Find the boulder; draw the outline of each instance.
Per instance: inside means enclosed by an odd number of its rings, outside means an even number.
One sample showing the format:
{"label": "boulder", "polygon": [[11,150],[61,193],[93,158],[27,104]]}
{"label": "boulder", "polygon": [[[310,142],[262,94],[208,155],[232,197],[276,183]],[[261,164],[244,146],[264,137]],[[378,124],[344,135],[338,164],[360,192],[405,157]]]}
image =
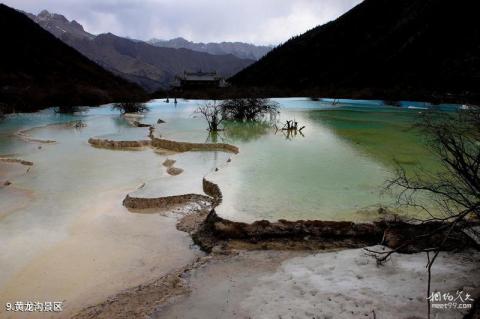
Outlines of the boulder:
{"label": "boulder", "polygon": [[167,172],[168,174],[173,176],[180,175],[183,171],[183,169],[174,167],[169,167],[167,170]]}
{"label": "boulder", "polygon": [[172,167],[175,163],[177,161],[170,159],[166,159],[163,163],[162,165],[166,167]]}

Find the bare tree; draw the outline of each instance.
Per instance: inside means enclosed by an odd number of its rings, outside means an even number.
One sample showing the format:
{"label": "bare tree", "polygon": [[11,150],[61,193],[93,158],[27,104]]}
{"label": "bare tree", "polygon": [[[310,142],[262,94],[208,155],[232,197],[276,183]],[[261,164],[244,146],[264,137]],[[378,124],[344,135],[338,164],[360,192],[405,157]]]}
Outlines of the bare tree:
{"label": "bare tree", "polygon": [[201,114],[208,123],[208,130],[211,132],[217,132],[223,130],[220,126],[224,119],[223,112],[221,106],[215,101],[211,102],[207,102],[203,105],[199,106],[196,110],[195,113]]}
{"label": "bare tree", "polygon": [[[397,165],[395,178],[387,181],[386,190],[396,194],[398,205],[419,208],[430,214],[430,220],[450,221],[461,220],[473,215],[480,219],[480,108],[474,107],[467,110],[461,110],[453,114],[436,112],[425,112],[421,121],[417,126],[425,137],[425,142],[430,151],[438,158],[442,169],[432,170],[422,168],[412,173],[408,173],[404,167]],[[427,198],[429,203],[433,203],[434,213],[428,206],[422,198]]]}
{"label": "bare tree", "polygon": [[[413,241],[422,241],[428,236],[441,234],[442,238],[435,246],[424,249],[427,254],[428,285],[427,292],[429,297],[431,292],[431,274],[432,266],[441,252],[458,231],[467,232],[471,235],[476,236],[472,227],[472,219],[478,220],[480,216],[480,108],[472,106],[467,109],[452,113],[430,111],[423,114],[421,121],[416,127],[424,134],[426,146],[439,160],[442,168],[435,170],[431,170],[423,168],[413,172],[409,172],[398,163],[395,177],[387,181],[385,191],[396,195],[398,206],[418,208],[428,213],[430,217],[422,222],[427,223],[435,222],[439,226],[429,233],[416,235]],[[387,252],[368,251],[375,255],[379,264],[388,260],[398,249]],[[430,300],[428,306],[428,316],[430,319]],[[405,241],[399,248],[410,243]]]}

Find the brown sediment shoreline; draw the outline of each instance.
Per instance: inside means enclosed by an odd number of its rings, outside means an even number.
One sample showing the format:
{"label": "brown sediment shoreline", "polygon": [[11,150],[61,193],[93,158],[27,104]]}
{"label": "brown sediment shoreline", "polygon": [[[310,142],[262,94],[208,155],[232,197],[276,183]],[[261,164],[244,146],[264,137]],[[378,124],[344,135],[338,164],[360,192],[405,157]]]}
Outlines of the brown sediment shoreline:
{"label": "brown sediment shoreline", "polygon": [[[295,250],[320,250],[336,248],[358,248],[380,244],[393,249],[397,249],[401,253],[415,253],[431,247],[445,236],[446,230],[442,231],[437,230],[442,226],[442,222],[432,222],[415,224],[400,220],[381,220],[370,223],[358,223],[338,221],[305,220],[291,221],[281,220],[277,222],[272,222],[264,220],[247,223],[235,222],[219,217],[213,208],[191,233],[194,242],[207,252],[220,249],[226,251],[241,249],[251,250],[266,249]],[[453,239],[442,248],[446,251],[460,247],[475,247],[473,240],[462,232],[460,225],[452,233]],[[433,234],[423,241],[412,240],[418,236],[427,233]],[[403,246],[399,246],[405,242],[409,243]]]}

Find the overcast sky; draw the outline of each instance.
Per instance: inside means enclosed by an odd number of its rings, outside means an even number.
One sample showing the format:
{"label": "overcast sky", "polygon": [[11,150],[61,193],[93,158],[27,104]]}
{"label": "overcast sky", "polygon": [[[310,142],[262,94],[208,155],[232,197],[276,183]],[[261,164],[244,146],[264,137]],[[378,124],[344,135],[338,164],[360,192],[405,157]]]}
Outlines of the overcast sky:
{"label": "overcast sky", "polygon": [[151,38],[168,39],[180,36],[198,42],[239,41],[260,44],[278,44],[315,26],[323,24],[339,16],[363,0],[0,0],[12,7],[36,14],[45,9],[51,12],[63,14],[70,20],[75,19],[88,31],[95,34],[111,32],[117,35],[146,40]]}

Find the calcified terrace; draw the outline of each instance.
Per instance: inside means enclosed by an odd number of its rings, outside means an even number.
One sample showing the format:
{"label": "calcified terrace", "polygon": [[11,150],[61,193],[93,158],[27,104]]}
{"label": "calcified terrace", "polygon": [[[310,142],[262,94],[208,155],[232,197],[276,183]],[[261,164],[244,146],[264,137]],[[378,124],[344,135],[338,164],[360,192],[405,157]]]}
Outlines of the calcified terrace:
{"label": "calcified terrace", "polygon": [[[406,222],[393,215],[388,215],[380,220],[364,223],[357,223],[346,221],[299,220],[295,221],[280,220],[276,222],[272,222],[264,220],[247,223],[231,221],[217,215],[215,209],[222,204],[223,195],[219,185],[211,181],[208,174],[203,178],[202,185],[204,195],[191,192],[183,194],[176,194],[168,193],[158,197],[143,196],[136,192],[128,194],[123,201],[123,205],[129,209],[135,210],[152,209],[163,209],[177,205],[185,205],[192,202],[207,202],[211,204],[209,210],[204,212],[199,223],[189,231],[194,241],[205,251],[210,251],[215,247],[221,246],[225,249],[311,249],[354,248],[363,247],[380,243],[392,249],[400,248],[399,243],[415,234],[424,233],[439,227],[437,222],[418,224]],[[238,147],[229,144],[197,143],[181,142],[155,137],[153,126],[143,125],[140,127],[149,127],[149,134],[150,140],[130,141],[115,141],[106,139],[90,138],[89,142],[92,146],[116,150],[124,150],[141,149],[148,147],[176,152],[203,151],[221,151],[236,154],[240,153]],[[423,248],[428,247],[443,236],[443,232],[439,232],[424,243],[401,247],[401,251],[410,253],[419,251]],[[458,236],[457,241],[449,244],[452,248],[460,242],[466,246],[470,245],[470,239],[460,231],[455,231]],[[221,170],[228,169],[229,159],[223,167],[215,169],[212,174],[219,174]],[[172,170],[175,161],[166,159],[164,166]],[[451,247],[445,247],[446,251]],[[142,185],[140,189],[146,186]]]}

